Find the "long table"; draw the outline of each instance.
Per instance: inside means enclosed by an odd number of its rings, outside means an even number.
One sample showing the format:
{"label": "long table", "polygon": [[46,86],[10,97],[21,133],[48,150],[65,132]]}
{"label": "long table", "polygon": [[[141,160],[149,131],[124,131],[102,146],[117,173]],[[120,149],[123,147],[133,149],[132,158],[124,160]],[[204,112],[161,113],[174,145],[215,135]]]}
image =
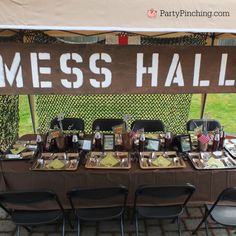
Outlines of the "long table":
{"label": "long table", "polygon": [[115,186],[121,184],[127,186],[129,190],[128,200],[128,204],[132,205],[134,197],[134,193],[137,187],[144,184],[155,184],[162,185],[191,183],[196,186],[196,191],[191,200],[191,204],[201,204],[204,202],[211,202],[215,200],[217,196],[224,188],[236,185],[236,170],[195,170],[190,163],[186,160],[186,168],[182,169],[160,170],[142,170],[137,163],[132,163],[132,168],[129,170],[95,170],[87,169],[83,166],[79,166],[78,170],[74,171],[34,171],[30,170],[32,163],[22,160],[16,161],[1,161],[0,186],[0,191],[11,190],[25,190],[50,189],[56,192],[66,208],[70,206],[66,196],[66,192],[73,187],[94,187]]}

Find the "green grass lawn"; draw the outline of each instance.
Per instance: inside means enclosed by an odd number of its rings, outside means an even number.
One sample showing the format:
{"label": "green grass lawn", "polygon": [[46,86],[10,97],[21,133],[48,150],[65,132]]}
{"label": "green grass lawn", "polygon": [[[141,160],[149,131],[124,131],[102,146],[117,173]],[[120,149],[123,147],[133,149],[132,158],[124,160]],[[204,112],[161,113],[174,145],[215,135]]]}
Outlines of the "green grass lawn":
{"label": "green grass lawn", "polygon": [[[236,114],[236,107],[235,102],[236,98],[236,94],[208,94],[207,99],[205,112],[208,116],[208,117],[212,119],[217,119],[224,126],[227,133],[236,133],[236,124],[235,120]],[[30,111],[27,96],[20,96],[20,127],[19,134],[20,136],[27,133],[32,133],[33,131],[31,123]],[[196,118],[200,118],[200,113],[201,95],[195,94],[192,99],[191,107],[189,115],[189,119]]]}
{"label": "green grass lawn", "polygon": [[[227,133],[236,133],[236,124],[235,120],[236,114],[236,106],[235,102],[236,98],[236,94],[208,94],[207,97],[206,103],[205,114],[207,114],[209,118],[218,120],[225,129]],[[189,119],[194,118],[199,118],[200,114],[201,95],[197,94],[198,95],[193,95],[190,112],[189,115]]]}
{"label": "green grass lawn", "polygon": [[19,115],[20,119],[19,130],[19,135],[22,136],[24,134],[29,133],[33,133],[32,123],[31,121],[30,110],[27,96],[20,95],[19,106]]}

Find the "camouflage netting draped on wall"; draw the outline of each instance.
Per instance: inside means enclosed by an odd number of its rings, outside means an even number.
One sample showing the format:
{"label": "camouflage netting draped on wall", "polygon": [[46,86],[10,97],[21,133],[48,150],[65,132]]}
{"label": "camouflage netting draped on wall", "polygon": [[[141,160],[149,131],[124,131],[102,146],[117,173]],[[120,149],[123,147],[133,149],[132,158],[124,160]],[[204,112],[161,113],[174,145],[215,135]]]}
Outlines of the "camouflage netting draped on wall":
{"label": "camouflage netting draped on wall", "polygon": [[1,151],[5,152],[9,147],[18,135],[19,127],[19,116],[18,112],[19,102],[19,96],[17,95],[12,96],[6,95],[2,95],[4,96],[0,96],[0,138],[1,148],[0,146]]}
{"label": "camouflage netting draped on wall", "polygon": [[[161,119],[169,128],[172,132],[179,133],[186,131],[185,127],[188,117],[192,95],[188,94],[169,95],[163,94],[116,95],[110,95],[103,94],[99,95],[40,95],[36,97],[36,108],[39,119],[39,126],[43,132],[47,132],[51,120],[56,117],[59,113],[63,112],[66,117],[79,117],[85,120],[85,132],[91,132],[92,123],[95,118],[122,118],[126,114],[130,114],[132,118],[129,123],[136,119]],[[141,45],[205,45],[207,36],[206,34],[193,34],[193,35],[174,38],[163,38],[141,37]],[[48,43],[61,43],[53,38],[43,34],[36,36],[35,34],[34,41],[38,43],[44,43],[48,40]]]}
{"label": "camouflage netting draped on wall", "polygon": [[[11,96],[13,95],[3,95],[1,96],[0,97],[0,145],[1,143],[0,149],[2,152],[6,151],[18,135],[19,127],[19,96],[17,95]],[[0,43],[3,42],[22,42],[22,34],[15,34],[14,36],[8,37],[0,37]]]}
{"label": "camouflage netting draped on wall", "polygon": [[91,132],[92,123],[95,118],[122,118],[126,114],[130,114],[132,118],[130,121],[131,122],[135,119],[160,119],[174,132],[184,132],[185,122],[188,118],[188,112],[191,101],[191,95],[187,94],[181,95],[164,95],[160,94],[150,95],[144,95],[80,95],[76,96],[72,95],[65,95],[37,96],[37,110],[40,122],[40,126],[43,132],[47,132],[51,120],[56,117],[58,113],[64,112],[66,117],[79,117],[85,120],[86,126],[85,128],[86,132]]}

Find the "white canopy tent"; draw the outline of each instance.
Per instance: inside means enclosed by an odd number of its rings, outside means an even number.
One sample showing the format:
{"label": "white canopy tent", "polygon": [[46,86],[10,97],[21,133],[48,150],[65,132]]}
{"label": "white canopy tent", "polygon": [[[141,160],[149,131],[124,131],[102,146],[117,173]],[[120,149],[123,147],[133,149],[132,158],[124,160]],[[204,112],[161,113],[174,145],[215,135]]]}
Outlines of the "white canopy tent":
{"label": "white canopy tent", "polygon": [[[75,33],[81,35],[94,35],[121,32],[128,32],[143,35],[171,37],[176,37],[176,33],[178,35],[201,32],[209,33],[213,40],[208,44],[213,46],[215,38],[230,35],[231,38],[236,32],[235,24],[236,20],[236,4],[235,0],[216,1],[214,0],[176,0],[163,1],[159,0],[148,0],[144,1],[138,0],[102,0],[98,1],[92,0],[52,0],[48,1],[42,0],[5,0],[0,2],[1,13],[0,16],[0,28],[3,34],[8,34],[8,30],[41,30],[45,31],[50,35],[66,35]],[[206,96],[203,96],[202,115],[204,109]]]}
{"label": "white canopy tent", "polygon": [[233,0],[217,1],[213,0],[174,0],[165,1],[159,0],[112,0],[102,0],[98,1],[94,0],[52,0],[48,1],[44,0],[5,0],[0,2],[1,13],[0,16],[0,28],[5,29],[21,29],[44,30],[60,30],[95,31],[99,32],[110,31],[147,32],[151,33],[156,32],[213,32],[236,33],[236,29],[235,25],[236,19],[236,2]]}

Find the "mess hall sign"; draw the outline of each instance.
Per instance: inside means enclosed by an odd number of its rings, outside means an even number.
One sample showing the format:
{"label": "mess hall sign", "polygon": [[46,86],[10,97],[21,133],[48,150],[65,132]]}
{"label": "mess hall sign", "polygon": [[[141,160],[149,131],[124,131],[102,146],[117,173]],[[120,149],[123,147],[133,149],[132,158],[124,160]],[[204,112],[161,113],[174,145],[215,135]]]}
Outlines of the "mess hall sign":
{"label": "mess hall sign", "polygon": [[116,45],[67,45],[63,44],[55,45],[47,45],[2,43],[0,46],[0,94],[103,94],[160,93],[221,93],[236,92],[236,47],[180,46],[140,46],[128,45],[124,46]]}

